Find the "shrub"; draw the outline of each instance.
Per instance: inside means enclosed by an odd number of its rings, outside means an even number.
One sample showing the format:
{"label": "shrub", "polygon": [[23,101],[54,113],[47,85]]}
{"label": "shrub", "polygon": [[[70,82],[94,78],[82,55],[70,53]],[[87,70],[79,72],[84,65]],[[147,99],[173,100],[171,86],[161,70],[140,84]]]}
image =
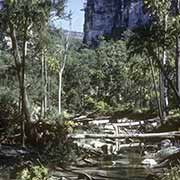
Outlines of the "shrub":
{"label": "shrub", "polygon": [[93,110],[95,106],[96,102],[92,97],[88,96],[86,98],[85,96],[85,101],[86,109],[89,110]]}
{"label": "shrub", "polygon": [[105,112],[109,110],[109,107],[107,103],[103,101],[98,101],[95,105],[95,110],[97,110],[99,112]]}
{"label": "shrub", "polygon": [[17,179],[22,180],[48,180],[48,171],[46,167],[45,169],[45,167],[41,165],[42,166],[34,166],[30,168],[24,168],[21,172],[17,174]]}
{"label": "shrub", "polygon": [[180,166],[176,166],[178,167],[174,167],[169,170],[168,169],[166,173],[165,171],[165,174],[163,178],[161,179],[164,180],[179,180],[180,178]]}
{"label": "shrub", "polygon": [[110,106],[105,102],[101,100],[99,101],[97,101],[91,97],[86,97],[85,101],[86,107],[88,110],[94,110],[98,112],[103,112],[101,113],[106,112],[110,110]]}

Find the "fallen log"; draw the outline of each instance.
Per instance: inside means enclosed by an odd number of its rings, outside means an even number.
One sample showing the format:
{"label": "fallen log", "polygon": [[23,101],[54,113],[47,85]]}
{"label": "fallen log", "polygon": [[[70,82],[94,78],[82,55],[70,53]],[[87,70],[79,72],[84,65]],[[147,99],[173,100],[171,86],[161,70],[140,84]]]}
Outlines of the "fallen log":
{"label": "fallen log", "polygon": [[[76,176],[74,175],[78,176],[74,179],[81,179],[92,180],[93,178],[87,173],[82,171],[81,168],[79,171],[78,169],[76,170],[71,169],[67,168],[55,167],[55,171],[52,173],[51,173],[53,176],[56,175],[56,177],[67,177],[68,179],[70,178],[71,180],[71,178]],[[63,172],[66,172],[66,174],[61,173]],[[70,176],[69,174],[70,172]]]}
{"label": "fallen log", "polygon": [[117,123],[123,123],[136,122],[141,122],[139,121],[147,123],[152,122],[157,122],[161,120],[157,117],[156,118],[152,118],[143,120],[134,120],[126,118],[118,119],[117,118]]}
{"label": "fallen log", "polygon": [[77,121],[75,122],[82,123],[88,123],[98,125],[115,125],[119,127],[127,127],[131,128],[133,127],[142,126],[148,124],[152,124],[153,126],[157,126],[157,121],[153,120],[149,120],[145,121],[146,120],[139,121],[135,121],[129,120],[125,122],[118,122],[112,123],[111,124],[110,119],[101,119],[97,120],[89,118],[79,121]]}
{"label": "fallen log", "polygon": [[100,120],[98,121],[103,120],[110,120],[111,118],[111,116],[100,116],[95,118],[86,116],[79,116],[81,117],[77,117],[70,120],[72,121],[81,122],[87,121],[87,122],[91,121],[95,121],[98,120],[96,121]]}
{"label": "fallen log", "polygon": [[158,138],[162,139],[167,138],[171,138],[180,137],[180,131],[173,131],[171,132],[155,133],[148,133],[140,134],[136,133],[122,134],[115,135],[103,134],[71,134],[67,137],[74,139],[97,139],[101,138],[114,139],[133,138],[141,139],[154,138]]}
{"label": "fallen log", "polygon": [[103,125],[109,123],[111,121],[108,119],[102,119],[100,120],[94,120],[90,122],[90,124],[101,125]]}
{"label": "fallen log", "polygon": [[[93,123],[97,122],[101,124],[107,123],[108,122],[112,123],[111,121],[113,120],[111,116],[102,116],[94,118],[85,116],[79,116],[81,117],[71,119],[71,121],[80,122],[93,122]],[[157,118],[148,119],[139,121],[137,120],[133,120],[125,118],[119,119],[116,120],[117,123],[131,123],[131,124],[135,123],[135,124],[137,123],[142,124],[140,123],[145,123],[145,124],[149,122],[155,122],[159,121],[159,118],[155,117]]]}
{"label": "fallen log", "polygon": [[0,144],[0,158],[1,156],[4,157],[18,157],[30,154],[31,153],[30,150],[26,150],[20,147],[13,145],[6,145]]}
{"label": "fallen log", "polygon": [[82,143],[78,142],[76,142],[78,146],[79,147],[83,149],[96,155],[100,155],[104,153],[103,152],[101,149],[96,148],[89,144]]}
{"label": "fallen log", "polygon": [[50,178],[54,178],[57,179],[62,178],[60,179],[65,179],[70,180],[68,179],[74,180],[81,179],[92,180],[92,177],[86,173],[78,171],[65,170],[65,172],[63,171],[59,171],[57,168],[56,171],[51,172],[49,175]]}
{"label": "fallen log", "polygon": [[118,146],[119,149],[123,149],[132,148],[143,147],[146,145],[143,143],[131,143],[129,144],[122,144]]}
{"label": "fallen log", "polygon": [[[129,127],[130,128],[134,126],[141,126],[147,124],[147,122],[143,121],[139,121],[135,122],[131,122],[119,123],[113,123],[113,125],[115,125],[119,127]],[[157,122],[153,121],[153,122],[148,121],[148,123],[150,123],[155,126],[156,124],[157,126]]]}

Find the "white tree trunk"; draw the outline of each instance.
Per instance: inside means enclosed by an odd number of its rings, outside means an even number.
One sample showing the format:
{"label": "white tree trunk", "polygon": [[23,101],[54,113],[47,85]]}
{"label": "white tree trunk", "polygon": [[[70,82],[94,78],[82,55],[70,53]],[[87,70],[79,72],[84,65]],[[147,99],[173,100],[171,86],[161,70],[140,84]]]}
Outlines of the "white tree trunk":
{"label": "white tree trunk", "polygon": [[[67,38],[65,38],[64,52],[63,55],[62,62],[59,63],[59,71],[58,75],[59,77],[58,92],[58,113],[60,117],[62,114],[62,78],[63,72],[65,68],[67,58],[67,54],[69,47],[69,43],[70,33],[68,33]],[[71,20],[70,22],[70,30],[71,28]]]}
{"label": "white tree trunk", "polygon": [[48,89],[48,78],[47,69],[47,65],[45,53],[44,51],[44,110],[46,114],[48,107],[47,100],[48,102],[48,95],[47,94],[48,92],[47,87]]}
{"label": "white tree trunk", "polygon": [[48,84],[47,75],[47,65],[45,57],[45,52],[43,48],[41,56],[41,70],[42,86],[43,92],[42,92],[41,107],[41,117],[44,118],[45,116],[46,111],[47,113],[47,82]]}
{"label": "white tree trunk", "polygon": [[[180,94],[180,37],[179,33],[176,37],[176,87],[179,94]],[[175,10],[176,8],[176,17],[180,15],[180,0],[177,0]]]}
{"label": "white tree trunk", "polygon": [[61,95],[62,97],[62,77],[63,69],[60,69],[59,74],[59,78],[58,91],[58,113],[60,117],[62,113],[61,103],[62,101]]}
{"label": "white tree trunk", "polygon": [[178,35],[176,38],[176,83],[177,89],[180,95],[180,38]]}
{"label": "white tree trunk", "polygon": [[41,76],[42,86],[43,92],[42,90],[41,104],[41,118],[44,118],[45,114],[45,111],[44,106],[45,108],[44,103],[44,65],[45,67],[44,62],[44,53],[42,49],[41,60]]}
{"label": "white tree trunk", "polygon": [[[162,119],[165,120],[168,113],[168,87],[167,87],[168,85],[167,81],[163,73],[162,72],[161,70],[160,72],[160,93],[161,99],[162,115]],[[166,65],[167,57],[166,51],[163,52],[163,56],[162,63],[164,67]]]}
{"label": "white tree trunk", "polygon": [[[166,78],[163,72],[162,71],[161,69],[160,72],[160,93],[161,99],[162,115],[162,119],[165,120],[166,120],[168,113],[168,83]],[[164,44],[162,59],[162,66],[165,68],[163,69],[167,69],[165,67],[167,63],[167,53],[165,45]],[[167,28],[167,20],[168,16],[166,15],[164,18],[164,25],[166,31]]]}

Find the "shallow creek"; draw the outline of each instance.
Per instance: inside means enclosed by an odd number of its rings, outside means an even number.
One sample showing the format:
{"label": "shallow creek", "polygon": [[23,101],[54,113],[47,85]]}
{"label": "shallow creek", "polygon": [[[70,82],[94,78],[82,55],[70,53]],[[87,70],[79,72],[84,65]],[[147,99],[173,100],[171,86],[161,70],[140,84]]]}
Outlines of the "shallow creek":
{"label": "shallow creek", "polygon": [[[122,155],[118,158],[116,157],[115,156],[113,160],[113,156],[108,158],[112,158],[111,160],[103,160],[99,158],[98,164],[94,166],[90,165],[75,166],[71,166],[71,170],[74,172],[79,172],[83,174],[85,174],[92,178],[94,180],[146,180],[149,174],[150,176],[151,172],[151,168],[146,167],[141,164],[142,158],[140,154],[138,153],[129,152],[126,154]],[[89,179],[86,177],[79,176],[79,178],[72,173],[68,173],[66,174],[62,172],[58,171],[54,171],[52,174],[56,177],[60,179],[60,177],[64,177],[64,180],[69,179],[73,179],[71,180],[78,179]]]}
{"label": "shallow creek", "polygon": [[[123,139],[118,141],[115,139],[109,139],[107,138],[103,139],[77,139],[73,141],[77,146],[80,151],[80,156],[83,156],[83,152],[85,154],[85,158],[79,158],[76,163],[72,163],[72,164],[66,167],[68,169],[60,169],[50,170],[50,174],[53,178],[50,180],[75,180],[82,179],[99,180],[147,180],[147,177],[151,174],[153,174],[151,167],[146,165],[142,165],[142,161],[144,160],[143,153],[146,147],[147,146],[143,146],[148,142],[141,143],[139,140],[131,142],[129,139]],[[99,120],[97,122],[93,121],[87,125],[87,123],[80,124],[76,129],[75,134],[89,133],[92,134],[112,134],[127,133],[138,132],[137,126],[134,128],[125,125],[128,120],[120,122],[121,124],[114,123],[106,122]],[[1,169],[0,174],[0,180],[8,180],[9,178],[8,172],[4,172]],[[135,144],[141,144],[134,147],[129,146],[125,147],[130,143]],[[151,141],[151,145],[155,146]],[[156,142],[157,145],[160,142]]]}
{"label": "shallow creek", "polygon": [[[69,168],[74,171],[87,175],[94,180],[146,180],[149,175],[153,174],[151,166],[146,166],[141,163],[144,159],[143,153],[145,146],[141,144],[145,144],[135,140],[135,144],[139,144],[139,145],[132,147],[125,146],[130,144],[129,140],[124,139],[119,141],[115,139],[107,139],[109,138],[101,139],[83,139],[78,139],[74,141],[81,150],[85,150],[85,154],[89,154],[84,159],[80,159],[75,166]],[[134,132],[138,132],[137,126],[134,128],[128,126],[124,128],[126,125],[127,119],[125,122],[120,120],[120,124],[116,123],[112,123],[108,121],[99,120],[97,121],[92,121],[87,125],[86,123],[82,123],[78,128],[76,128],[75,134],[114,134]],[[79,178],[74,178],[72,173],[72,177],[67,177],[67,179],[77,179]],[[64,174],[58,173],[54,173],[58,176]],[[78,179],[88,179],[87,177],[81,178]]]}
{"label": "shallow creek", "polygon": [[[142,165],[141,164],[142,158],[140,154],[134,153],[131,153],[133,152],[127,154],[122,157],[115,160],[107,162],[102,160],[100,165],[98,167],[88,168],[87,167],[81,170],[87,172],[94,171],[95,177],[93,178],[97,179],[101,177],[103,179],[109,179],[116,180],[114,179],[125,180],[145,180],[145,179],[148,175],[150,172],[149,170]],[[108,163],[113,163],[110,165],[108,165]]]}

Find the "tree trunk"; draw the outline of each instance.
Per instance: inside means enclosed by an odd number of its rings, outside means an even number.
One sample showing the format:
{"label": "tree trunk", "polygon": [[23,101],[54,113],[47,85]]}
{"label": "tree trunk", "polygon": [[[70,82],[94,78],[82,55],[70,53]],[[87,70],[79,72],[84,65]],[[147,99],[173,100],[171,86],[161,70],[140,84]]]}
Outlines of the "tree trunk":
{"label": "tree trunk", "polygon": [[45,116],[46,111],[47,113],[47,86],[48,82],[47,77],[47,66],[45,56],[45,52],[43,48],[41,56],[41,70],[42,86],[43,92],[42,92],[41,107],[41,117],[44,118]]}
{"label": "tree trunk", "polygon": [[48,77],[47,66],[46,57],[44,53],[44,66],[45,70],[44,68],[45,76],[44,74],[45,80],[44,93],[45,93],[44,100],[45,104],[44,102],[45,107],[44,105],[45,112],[46,114],[48,107]]}
{"label": "tree trunk", "polygon": [[151,47],[148,51],[151,52],[152,56],[152,58],[155,58],[156,60],[156,62],[164,76],[167,81],[169,85],[173,91],[177,98],[178,104],[179,107],[180,105],[180,95],[172,81],[168,76],[164,67],[162,64],[162,63],[157,56],[156,53],[153,52]]}
{"label": "tree trunk", "polygon": [[51,105],[51,77],[52,76],[48,75],[48,81],[47,86],[48,84],[47,91],[48,93],[47,98],[48,102],[47,103],[49,108]]}
{"label": "tree trunk", "polygon": [[[163,73],[161,69],[160,72],[160,96],[162,111],[162,120],[166,120],[166,118],[168,114],[168,84],[164,74]],[[164,68],[167,62],[167,53],[165,49],[163,53],[162,64]]]}
{"label": "tree trunk", "polygon": [[[162,69],[160,69],[160,96],[162,112],[162,120],[166,120],[168,113],[168,83],[164,74],[162,71]],[[165,66],[166,68],[167,60],[167,53],[166,49],[165,44],[163,44],[163,48],[162,61],[161,63],[164,69],[166,69]],[[165,15],[164,20],[164,29],[166,32],[167,28],[167,21],[168,15]],[[166,33],[164,36],[164,42],[166,38]]]}
{"label": "tree trunk", "polygon": [[41,100],[41,118],[44,118],[45,114],[44,103],[44,54],[42,49],[41,58],[41,81],[42,87],[43,91],[42,89]]}
{"label": "tree trunk", "polygon": [[70,34],[68,34],[68,36],[66,40],[65,45],[63,57],[63,61],[61,63],[60,61],[59,74],[59,78],[58,93],[58,113],[60,117],[62,114],[62,106],[61,108],[62,104],[62,76],[66,63],[67,58],[67,54],[69,47],[69,38]]}
{"label": "tree trunk", "polygon": [[177,35],[176,40],[176,87],[180,95],[180,39],[179,35]]}
{"label": "tree trunk", "polygon": [[67,137],[74,139],[87,139],[85,138],[94,139],[106,138],[113,139],[125,139],[123,138],[141,139],[157,138],[159,139],[172,138],[174,139],[175,137],[179,138],[180,136],[180,132],[178,131],[170,131],[172,132],[155,133],[138,133],[122,134],[115,135],[103,134],[69,134],[69,136]]}
{"label": "tree trunk", "polygon": [[[180,94],[180,36],[178,33],[176,36],[176,57],[175,59],[176,63],[175,61],[176,69],[176,87],[179,94]],[[180,0],[176,0],[175,3],[175,15],[177,18],[180,14],[180,6],[179,8],[180,4]]]}
{"label": "tree trunk", "polygon": [[59,78],[58,91],[58,113],[60,117],[62,113],[61,103],[62,101],[61,95],[62,97],[62,77],[63,69],[61,68],[59,72]]}
{"label": "tree trunk", "polygon": [[22,136],[22,146],[25,147],[25,136],[26,138],[25,131],[25,121],[30,122],[30,115],[28,105],[28,100],[26,87],[25,82],[25,67],[26,63],[27,49],[27,19],[26,17],[24,24],[24,28],[23,41],[22,54],[21,71],[22,69],[21,74],[21,88],[22,104],[22,123],[21,128],[22,132],[21,130]]}
{"label": "tree trunk", "polygon": [[156,83],[154,70],[152,62],[150,58],[149,57],[149,62],[151,69],[152,78],[154,86],[155,93],[156,95],[156,99],[158,107],[159,112],[159,116],[161,120],[163,119],[162,114],[161,106],[158,94],[158,89]]}
{"label": "tree trunk", "polygon": [[20,101],[21,107],[20,105],[21,115],[21,130],[22,146],[25,146],[25,121],[30,122],[30,113],[29,109],[27,92],[25,84],[25,62],[27,54],[27,36],[26,38],[27,32],[26,32],[27,30],[26,23],[25,21],[24,30],[24,34],[22,52],[22,57],[19,48],[18,41],[16,36],[16,32],[13,24],[9,23],[10,35],[12,43],[13,55],[14,57],[17,74],[19,85],[20,99],[21,103]]}

